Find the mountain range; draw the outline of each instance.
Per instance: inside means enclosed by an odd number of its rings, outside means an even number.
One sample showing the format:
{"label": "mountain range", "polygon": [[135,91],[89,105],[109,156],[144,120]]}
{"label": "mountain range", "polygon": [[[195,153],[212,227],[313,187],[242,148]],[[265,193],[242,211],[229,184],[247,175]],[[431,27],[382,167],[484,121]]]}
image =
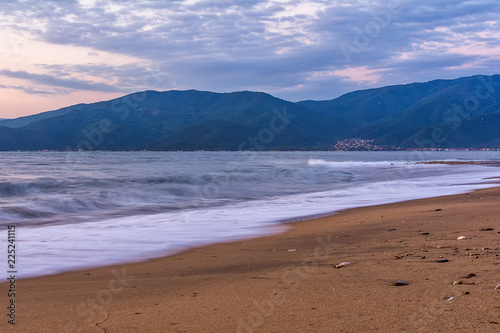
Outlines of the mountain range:
{"label": "mountain range", "polygon": [[382,149],[427,148],[457,148],[500,147],[500,75],[487,76],[478,75],[451,80],[439,80],[355,91],[331,100],[291,102],[260,92],[217,93],[193,90],[185,91],[147,91],[134,93],[112,100],[89,104],[79,104],[57,110],[19,118],[0,120],[0,150],[72,150],[76,149],[93,150],[213,150],[330,149],[343,140],[354,139]]}

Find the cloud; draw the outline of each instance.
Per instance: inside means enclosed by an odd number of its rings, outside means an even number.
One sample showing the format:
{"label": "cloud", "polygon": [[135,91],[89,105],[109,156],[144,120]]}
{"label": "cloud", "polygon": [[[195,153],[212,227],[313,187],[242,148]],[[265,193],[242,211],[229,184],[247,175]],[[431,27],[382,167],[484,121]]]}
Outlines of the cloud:
{"label": "cloud", "polygon": [[[247,90],[263,90],[287,99],[329,99],[355,89],[477,74],[494,74],[500,59],[500,3],[496,0],[445,0],[441,1],[421,0],[326,1],[322,0],[215,0],[163,1],[157,0],[75,1],[43,1],[27,0],[10,2],[3,11],[0,29],[22,31],[38,41],[70,47],[85,47],[89,49],[87,63],[75,64],[38,64],[42,75],[8,68],[0,72],[4,76],[27,79],[32,83],[77,90],[115,92],[148,89],[165,90],[175,88],[220,91]],[[100,52],[125,55],[142,60],[134,64],[93,64],[93,59]]]}
{"label": "cloud", "polygon": [[35,95],[56,95],[67,94],[68,92],[67,90],[61,89],[56,89],[52,91],[44,90],[37,89],[32,87],[19,86],[9,85],[0,85],[0,89],[9,89],[20,90],[26,93],[26,94]]}
{"label": "cloud", "polygon": [[58,95],[63,94],[67,94],[67,91],[63,91],[62,89],[59,89],[55,91],[40,90],[35,88],[30,87],[18,86],[9,86],[10,89],[14,89],[21,90],[28,94],[39,95],[53,95],[57,94]]}
{"label": "cloud", "polygon": [[380,79],[382,75],[380,71],[370,70],[365,66],[362,67],[348,68],[331,72],[328,72],[331,76],[332,74],[340,76],[345,77],[345,81],[350,81],[355,82],[359,84],[367,83],[371,83],[376,84]]}
{"label": "cloud", "polygon": [[0,70],[0,75],[18,79],[24,79],[36,84],[59,87],[70,89],[79,90],[93,91],[112,92],[117,92],[120,90],[114,86],[108,84],[102,83],[96,83],[88,81],[76,79],[66,79],[55,77],[51,75],[43,74],[37,74],[29,73],[25,71],[11,71],[7,69],[2,69],[4,70]]}

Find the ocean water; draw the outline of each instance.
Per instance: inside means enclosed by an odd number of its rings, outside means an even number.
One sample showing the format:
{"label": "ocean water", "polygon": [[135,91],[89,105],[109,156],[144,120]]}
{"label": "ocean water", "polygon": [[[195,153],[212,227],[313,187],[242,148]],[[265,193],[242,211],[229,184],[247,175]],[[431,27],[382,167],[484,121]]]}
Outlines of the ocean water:
{"label": "ocean water", "polygon": [[[334,213],[342,209],[467,192],[471,190],[495,186],[489,178],[500,177],[500,169],[492,166],[450,165],[422,165],[415,162],[437,160],[500,160],[500,152],[1,152],[0,158],[0,225],[4,232],[1,251],[6,254],[7,225],[16,225],[17,270],[19,278],[52,274],[71,270],[147,259],[172,254],[191,247],[258,236],[282,231],[287,228],[285,223]],[[7,271],[6,260],[2,260],[1,269]]]}

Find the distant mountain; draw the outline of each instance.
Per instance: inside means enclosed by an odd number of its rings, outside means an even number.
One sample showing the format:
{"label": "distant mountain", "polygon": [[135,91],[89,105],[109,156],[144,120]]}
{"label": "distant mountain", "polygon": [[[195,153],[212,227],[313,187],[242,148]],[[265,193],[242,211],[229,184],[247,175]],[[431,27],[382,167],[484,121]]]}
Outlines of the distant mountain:
{"label": "distant mountain", "polygon": [[498,117],[500,113],[500,75],[488,76],[479,75],[451,80],[437,80],[429,82],[386,87],[353,92],[329,101],[304,101],[297,104],[325,114],[333,114],[350,125],[352,130],[349,136],[367,139],[373,139],[375,144],[386,145],[392,147],[419,148],[430,147],[451,147],[455,148],[478,147],[498,147],[500,132]]}
{"label": "distant mountain", "polygon": [[148,150],[201,150],[327,149],[341,139],[360,138],[388,148],[457,147],[500,147],[500,75],[470,77],[453,80],[437,80],[425,83],[415,83],[353,92],[329,101],[305,101],[294,103],[279,99],[265,93],[251,92],[218,93],[199,91],[145,91],[98,103],[76,105],[57,110],[15,119],[0,120],[0,150],[77,149]]}
{"label": "distant mountain", "polygon": [[[68,108],[0,123],[0,150],[25,149],[120,149],[186,150],[201,149],[269,149],[286,146],[293,149],[327,145],[346,134],[345,126],[333,118],[263,93],[249,92],[239,92],[223,94],[190,90],[192,91],[171,91],[163,92],[149,91],[132,94],[110,101],[91,104],[82,104]],[[21,126],[20,121],[26,124]]]}
{"label": "distant mountain", "polygon": [[297,104],[324,114],[334,114],[351,123],[353,127],[358,127],[369,123],[378,121],[395,115],[414,105],[428,96],[453,86],[463,81],[467,80],[467,77],[455,80],[438,80],[425,83],[414,83],[405,85],[389,86],[380,88],[357,91],[346,94],[338,98],[327,101],[308,101],[298,102]]}
{"label": "distant mountain", "polygon": [[479,76],[451,81],[453,85],[434,92],[405,109],[393,117],[387,117],[360,127],[355,133],[368,138],[375,138],[377,143],[388,144],[395,144],[407,147],[433,146],[462,148],[471,147],[487,147],[498,146],[500,135],[500,128],[498,120],[500,113],[500,75],[489,77]]}
{"label": "distant mountain", "polygon": [[44,112],[39,114],[29,116],[21,117],[14,119],[0,119],[0,126],[4,126],[14,128],[18,128],[23,127],[37,121],[51,118],[59,116],[64,114],[78,109],[85,104],[80,104],[72,106],[53,111]]}

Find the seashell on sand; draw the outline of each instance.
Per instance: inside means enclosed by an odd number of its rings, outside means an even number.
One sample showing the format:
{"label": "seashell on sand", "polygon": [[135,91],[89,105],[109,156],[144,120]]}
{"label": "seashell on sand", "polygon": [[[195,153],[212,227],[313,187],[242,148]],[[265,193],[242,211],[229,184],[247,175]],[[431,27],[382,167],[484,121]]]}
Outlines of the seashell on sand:
{"label": "seashell on sand", "polygon": [[355,264],[355,262],[343,262],[341,263],[340,263],[336,265],[335,264],[335,268],[341,268],[348,265]]}

